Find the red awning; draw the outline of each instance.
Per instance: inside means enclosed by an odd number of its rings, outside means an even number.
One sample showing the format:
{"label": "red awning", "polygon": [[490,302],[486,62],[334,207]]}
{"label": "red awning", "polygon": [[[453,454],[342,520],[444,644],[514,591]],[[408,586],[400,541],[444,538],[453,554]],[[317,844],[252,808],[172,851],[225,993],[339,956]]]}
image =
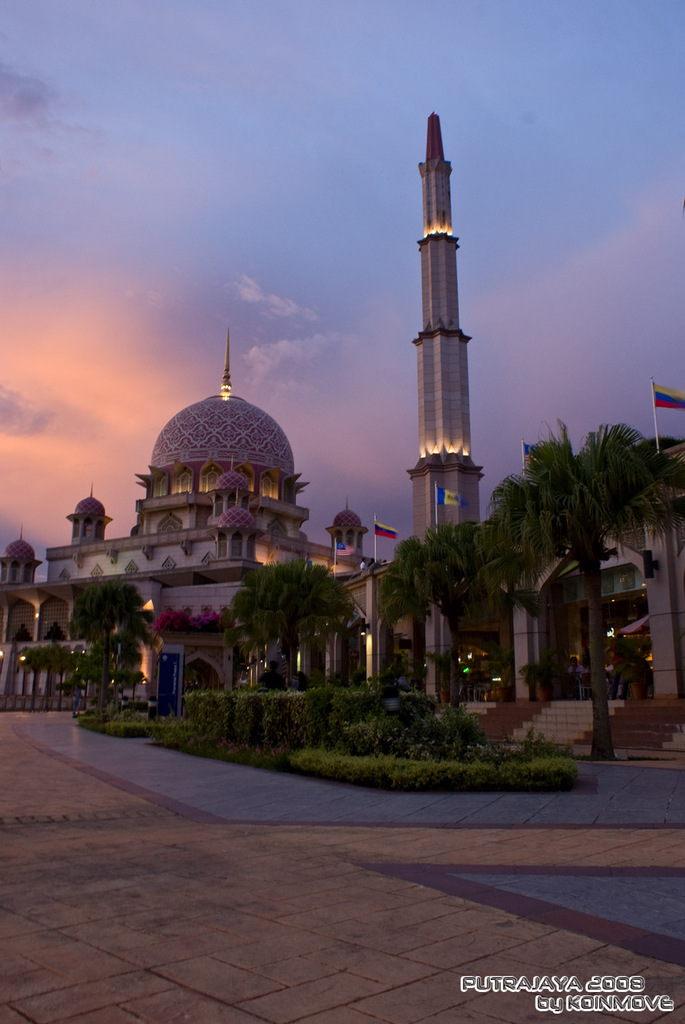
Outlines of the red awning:
{"label": "red awning", "polygon": [[640,633],[645,633],[649,632],[649,615],[646,615],[638,620],[625,626],[619,630],[619,633],[625,635],[630,635]]}

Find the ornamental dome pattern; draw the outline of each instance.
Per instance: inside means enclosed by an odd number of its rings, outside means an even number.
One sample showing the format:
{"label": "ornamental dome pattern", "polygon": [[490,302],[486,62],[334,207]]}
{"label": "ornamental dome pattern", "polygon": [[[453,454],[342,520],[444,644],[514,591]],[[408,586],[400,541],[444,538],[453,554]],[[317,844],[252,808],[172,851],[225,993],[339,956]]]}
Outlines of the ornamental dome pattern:
{"label": "ornamental dome pattern", "polygon": [[231,528],[254,529],[256,525],[256,521],[249,511],[239,506],[233,506],[222,513],[217,524],[219,528]]}
{"label": "ornamental dome pattern", "polygon": [[180,411],[164,426],[155,443],[151,459],[151,466],[158,469],[172,468],[175,462],[202,464],[210,460],[240,464],[245,462],[267,468],[278,468],[290,476],[294,473],[294,461],[291,447],[285,434],[275,420],[264,411],[236,396],[232,396],[227,400],[217,396],[212,396]]}
{"label": "ornamental dome pattern", "polygon": [[104,505],[97,499],[91,495],[79,501],[75,509],[74,514],[82,515],[101,516],[106,516]]}
{"label": "ornamental dome pattern", "polygon": [[358,528],[362,526],[361,520],[357,513],[350,509],[347,508],[337,513],[333,521],[333,527],[356,527]]}
{"label": "ornamental dome pattern", "polygon": [[233,491],[238,490],[249,490],[248,480],[243,474],[236,471],[230,470],[220,475],[216,481],[214,489],[218,491],[223,490]]}
{"label": "ornamental dome pattern", "polygon": [[12,542],[7,546],[4,553],[4,557],[18,560],[19,561],[30,561],[35,560],[35,550],[27,541],[20,539]]}

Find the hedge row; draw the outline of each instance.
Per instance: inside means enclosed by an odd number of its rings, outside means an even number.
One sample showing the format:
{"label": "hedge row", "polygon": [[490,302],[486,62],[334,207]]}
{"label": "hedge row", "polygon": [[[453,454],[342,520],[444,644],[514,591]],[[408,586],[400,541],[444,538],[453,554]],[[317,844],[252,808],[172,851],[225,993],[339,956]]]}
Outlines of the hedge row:
{"label": "hedge row", "polygon": [[[434,722],[435,699],[422,694],[412,693],[401,694],[399,715],[391,719],[383,711],[381,702],[382,690],[378,685],[352,689],[326,686],[311,689],[304,692],[280,692],[260,693],[242,690],[224,691],[195,691],[187,693],[185,697],[187,720],[198,736],[261,747],[294,750],[306,747],[324,746],[331,749],[346,741],[351,728],[360,723],[378,719],[390,721],[397,731],[412,730],[420,722]],[[374,735],[365,741],[370,744],[378,741]]]}
{"label": "hedge row", "polygon": [[538,758],[527,762],[511,761],[498,764],[485,761],[460,762],[456,761],[413,761],[386,755],[371,757],[357,757],[320,750],[306,749],[290,754],[291,768],[301,773],[329,780],[385,789],[409,791],[437,790],[464,791],[514,791],[537,792],[571,790],[577,775],[577,766],[571,757]]}

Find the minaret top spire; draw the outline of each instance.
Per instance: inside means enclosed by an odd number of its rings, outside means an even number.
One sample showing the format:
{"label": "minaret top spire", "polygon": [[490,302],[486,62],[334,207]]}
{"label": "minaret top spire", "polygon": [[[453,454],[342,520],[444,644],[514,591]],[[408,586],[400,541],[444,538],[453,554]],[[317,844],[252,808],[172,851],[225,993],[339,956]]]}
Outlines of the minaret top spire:
{"label": "minaret top spire", "polygon": [[225,359],[224,369],[222,377],[222,381],[220,389],[220,395],[222,399],[227,400],[230,396],[231,390],[230,367],[230,329],[227,329],[227,333]]}
{"label": "minaret top spire", "polygon": [[444,155],[439,116],[434,112],[428,117],[427,136],[426,161],[435,159],[440,160],[444,160]]}

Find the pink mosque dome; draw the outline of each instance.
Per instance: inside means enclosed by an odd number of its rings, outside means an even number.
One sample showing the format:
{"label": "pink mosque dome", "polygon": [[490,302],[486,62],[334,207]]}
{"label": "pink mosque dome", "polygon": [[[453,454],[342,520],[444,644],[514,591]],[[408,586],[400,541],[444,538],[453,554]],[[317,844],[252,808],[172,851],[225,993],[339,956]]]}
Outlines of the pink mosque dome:
{"label": "pink mosque dome", "polygon": [[74,515],[106,516],[104,505],[97,499],[91,495],[79,501],[74,511]]}
{"label": "pink mosque dome", "polygon": [[219,528],[231,528],[254,529],[256,525],[255,519],[249,511],[239,506],[233,506],[221,514],[217,524]]}
{"label": "pink mosque dome", "polygon": [[151,466],[156,469],[172,469],[175,463],[203,465],[210,460],[225,464],[250,464],[265,469],[278,468],[288,475],[294,474],[293,453],[286,435],[274,419],[264,411],[236,396],[215,395],[186,407],[169,420],[160,433],[155,443],[151,459]]}
{"label": "pink mosque dome", "polygon": [[230,491],[241,490],[249,490],[248,480],[243,474],[233,470],[230,470],[221,474],[217,479],[214,486],[214,490],[226,490]]}
{"label": "pink mosque dome", "polygon": [[342,528],[349,527],[358,528],[362,526],[361,520],[357,513],[348,508],[346,508],[335,515],[333,522],[333,526]]}
{"label": "pink mosque dome", "polygon": [[7,545],[4,553],[4,557],[14,559],[21,561],[28,561],[35,560],[35,550],[29,543],[22,538],[14,541]]}

